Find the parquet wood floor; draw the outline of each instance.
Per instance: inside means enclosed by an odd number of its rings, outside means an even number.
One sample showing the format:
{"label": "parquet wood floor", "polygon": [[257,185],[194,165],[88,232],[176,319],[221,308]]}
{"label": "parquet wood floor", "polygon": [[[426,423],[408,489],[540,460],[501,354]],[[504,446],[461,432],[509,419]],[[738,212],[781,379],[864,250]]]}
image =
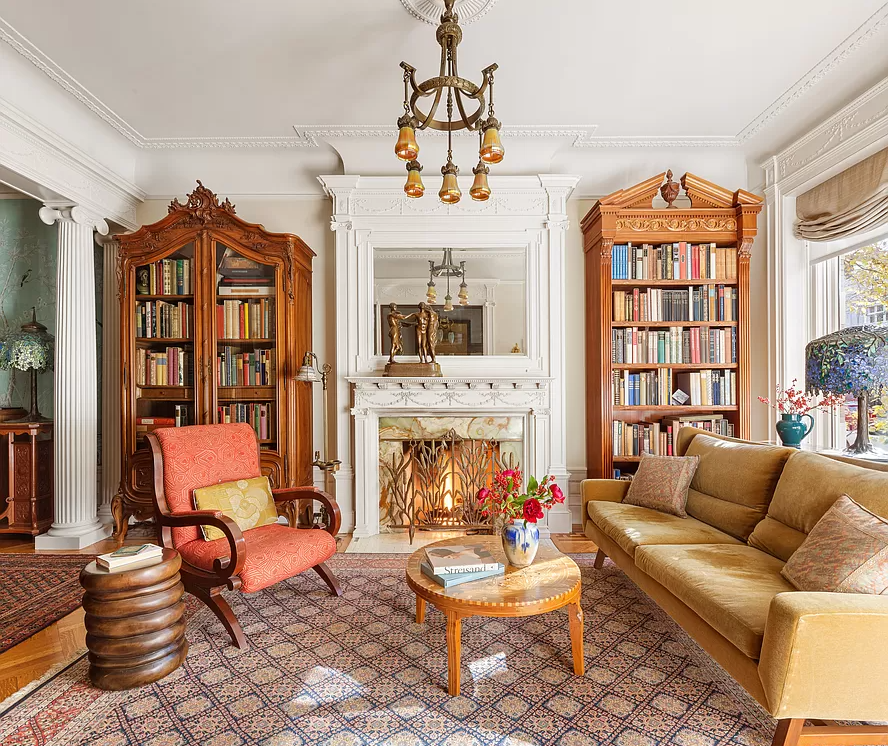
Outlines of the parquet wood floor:
{"label": "parquet wood floor", "polygon": [[[11,649],[0,655],[0,701],[37,679],[53,667],[69,660],[77,651],[85,648],[86,633],[83,622],[83,608],[78,609]],[[597,551],[595,545],[583,535],[579,527],[575,526],[572,534],[553,534],[551,538],[560,551],[567,553],[580,553]],[[35,553],[33,540],[24,537],[2,536],[0,540],[0,553]],[[58,552],[39,552],[43,554],[70,554],[74,553],[99,554],[116,549],[116,543],[109,538],[77,552],[69,550]],[[143,529],[129,532],[126,544],[137,544],[153,540],[153,532]],[[344,552],[352,538],[347,535],[339,539],[337,551]]]}

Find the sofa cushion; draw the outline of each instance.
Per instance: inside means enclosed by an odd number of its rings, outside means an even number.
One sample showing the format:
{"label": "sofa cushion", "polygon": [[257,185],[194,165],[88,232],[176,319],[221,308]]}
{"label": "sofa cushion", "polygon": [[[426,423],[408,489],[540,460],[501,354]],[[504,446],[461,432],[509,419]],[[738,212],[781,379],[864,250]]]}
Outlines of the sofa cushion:
{"label": "sofa cushion", "polygon": [[636,566],[662,585],[750,658],[759,659],[770,601],[779,593],[796,590],[780,575],[784,562],[752,547],[744,545],[714,544],[710,545],[642,546],[635,553]]}
{"label": "sofa cushion", "polygon": [[695,457],[672,457],[652,455],[643,455],[624,500],[627,504],[644,507],[683,518],[687,517],[685,510],[688,494],[688,488],[698,465],[699,459]]}
{"label": "sofa cushion", "polygon": [[685,455],[697,455],[701,460],[690,486],[686,510],[688,514],[722,531],[745,541],[766,514],[785,463],[793,453],[793,449],[720,439],[699,433],[687,448]]}
{"label": "sofa cushion", "polygon": [[636,547],[651,544],[740,544],[739,541],[715,528],[693,518],[682,518],[642,507],[621,503],[598,501],[589,501],[587,505],[587,513],[590,520],[606,535],[631,556],[635,555]]}
{"label": "sofa cushion", "polygon": [[872,513],[844,495],[824,514],[800,547],[790,558],[782,570],[782,575],[800,590],[807,591],[888,594],[888,521]]}
{"label": "sofa cushion", "polygon": [[766,517],[749,536],[749,544],[785,561],[799,548],[809,532],[838,498],[845,494],[864,507],[879,516],[888,518],[888,473],[851,464],[808,452],[796,452],[788,461],[775,491]]}

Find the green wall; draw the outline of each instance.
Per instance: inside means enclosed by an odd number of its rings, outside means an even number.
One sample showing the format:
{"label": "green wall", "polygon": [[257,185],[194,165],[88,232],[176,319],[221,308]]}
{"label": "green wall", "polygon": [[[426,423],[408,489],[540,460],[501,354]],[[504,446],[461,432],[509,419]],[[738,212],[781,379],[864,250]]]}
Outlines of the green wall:
{"label": "green wall", "polygon": [[[47,226],[38,218],[39,202],[27,198],[23,199],[0,199],[0,336],[17,329],[31,317],[31,308],[36,307],[38,320],[47,327],[50,333],[55,334],[57,245],[57,226]],[[29,373],[0,371],[0,407],[21,406],[27,410],[30,405]],[[38,402],[42,415],[52,418],[53,386],[52,371],[38,376]]]}

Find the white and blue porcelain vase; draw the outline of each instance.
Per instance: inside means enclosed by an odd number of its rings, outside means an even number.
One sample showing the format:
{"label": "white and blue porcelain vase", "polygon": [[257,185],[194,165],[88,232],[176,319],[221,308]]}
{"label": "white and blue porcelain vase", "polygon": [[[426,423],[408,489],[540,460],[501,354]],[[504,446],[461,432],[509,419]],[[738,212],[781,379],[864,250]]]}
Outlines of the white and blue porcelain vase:
{"label": "white and blue porcelain vase", "polygon": [[518,568],[526,567],[533,563],[539,546],[540,533],[536,523],[531,523],[521,519],[517,522],[507,524],[504,528],[502,534],[503,549],[509,564]]}

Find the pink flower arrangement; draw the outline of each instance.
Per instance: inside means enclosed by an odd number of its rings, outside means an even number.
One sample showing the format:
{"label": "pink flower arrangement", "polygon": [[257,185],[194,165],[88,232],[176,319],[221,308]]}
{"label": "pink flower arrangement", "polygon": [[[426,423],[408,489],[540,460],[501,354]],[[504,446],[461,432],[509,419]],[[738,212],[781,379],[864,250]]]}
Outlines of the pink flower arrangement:
{"label": "pink flower arrangement", "polygon": [[838,394],[826,394],[821,398],[816,394],[809,394],[797,388],[797,379],[793,379],[791,386],[784,389],[779,384],[776,388],[777,395],[773,400],[759,396],[758,400],[784,414],[792,414],[803,415],[818,409],[825,409],[845,404],[845,396]]}
{"label": "pink flower arrangement", "polygon": [[482,512],[486,516],[500,516],[509,521],[522,519],[527,523],[535,523],[544,516],[544,512],[557,504],[563,503],[565,498],[562,491],[551,475],[546,475],[540,483],[533,476],[529,477],[526,492],[523,488],[523,473],[517,469],[508,469],[495,473],[490,488],[482,488],[477,494],[477,499],[483,508]]}

